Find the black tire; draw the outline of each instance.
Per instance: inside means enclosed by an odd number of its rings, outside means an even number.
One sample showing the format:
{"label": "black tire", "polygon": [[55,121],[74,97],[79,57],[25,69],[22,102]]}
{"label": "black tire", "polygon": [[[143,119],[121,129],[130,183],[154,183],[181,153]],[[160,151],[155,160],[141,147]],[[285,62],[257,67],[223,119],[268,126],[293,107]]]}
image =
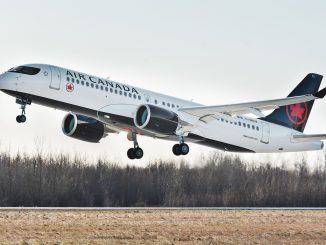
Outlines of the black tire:
{"label": "black tire", "polygon": [[136,159],[141,159],[142,158],[144,154],[142,149],[138,147],[139,148],[135,148],[134,150],[134,154]]}
{"label": "black tire", "polygon": [[25,123],[26,121],[26,116],[25,115],[21,115],[20,118],[21,123]]}
{"label": "black tire", "polygon": [[184,143],[182,143],[181,145],[180,143],[179,150],[182,155],[187,155],[189,153],[189,149],[190,150],[188,145]]}
{"label": "black tire", "polygon": [[127,155],[129,159],[134,160],[136,157],[134,151],[134,150],[135,149],[131,148],[127,151]]}
{"label": "black tire", "polygon": [[180,149],[180,145],[179,144],[175,144],[172,149],[172,150],[174,154],[174,155],[179,156],[181,155]]}
{"label": "black tire", "polygon": [[21,116],[19,114],[16,118],[16,122],[19,123],[21,123]]}

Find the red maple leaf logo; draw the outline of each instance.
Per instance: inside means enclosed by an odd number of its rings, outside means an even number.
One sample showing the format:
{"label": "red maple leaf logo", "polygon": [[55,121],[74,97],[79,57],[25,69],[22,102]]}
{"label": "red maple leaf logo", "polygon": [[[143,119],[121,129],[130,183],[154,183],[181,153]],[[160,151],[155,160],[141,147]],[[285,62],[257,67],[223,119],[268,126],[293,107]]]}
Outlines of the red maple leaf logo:
{"label": "red maple leaf logo", "polygon": [[286,111],[289,121],[296,125],[300,125],[304,123],[307,120],[309,112],[307,103],[299,103],[297,104],[287,105],[286,107]]}
{"label": "red maple leaf logo", "polygon": [[294,105],[290,105],[291,115],[291,117],[296,117],[300,119],[302,119],[304,115],[305,111],[305,109],[303,106],[302,108],[300,104],[296,104]]}
{"label": "red maple leaf logo", "polygon": [[70,83],[67,83],[66,88],[67,92],[72,92],[74,89],[74,85]]}

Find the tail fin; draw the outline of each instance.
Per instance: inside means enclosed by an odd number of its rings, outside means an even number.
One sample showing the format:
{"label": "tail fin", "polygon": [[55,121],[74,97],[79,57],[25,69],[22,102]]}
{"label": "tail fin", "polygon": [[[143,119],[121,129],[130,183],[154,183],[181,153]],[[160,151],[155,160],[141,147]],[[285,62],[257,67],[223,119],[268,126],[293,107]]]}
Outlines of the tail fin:
{"label": "tail fin", "polygon": [[[309,115],[314,103],[314,99],[313,101],[306,102],[292,105],[283,106],[275,110],[269,115],[261,119],[267,121],[287,127],[298,131],[303,132],[309,117]],[[299,84],[288,96],[289,97],[298,96],[308,94],[313,94],[317,92],[320,86],[323,76],[317,74],[309,73]]]}

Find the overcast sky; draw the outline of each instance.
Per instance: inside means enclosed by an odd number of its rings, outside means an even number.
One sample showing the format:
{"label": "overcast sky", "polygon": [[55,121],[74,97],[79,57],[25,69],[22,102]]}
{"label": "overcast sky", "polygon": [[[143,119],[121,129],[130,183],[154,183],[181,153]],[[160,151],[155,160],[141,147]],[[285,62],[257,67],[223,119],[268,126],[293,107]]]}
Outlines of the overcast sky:
{"label": "overcast sky", "polygon": [[[4,71],[14,66],[27,63],[48,63],[103,77],[155,91],[209,105],[213,105],[285,97],[308,72],[326,74],[326,1],[281,0],[271,1],[252,0],[244,1],[194,1],[188,0],[168,1],[65,1],[61,0],[51,1],[1,1],[0,27],[0,70]],[[27,108],[27,123],[18,125],[14,120],[20,109],[11,97],[1,93],[0,97],[1,125],[0,133],[1,150],[35,152],[35,145],[42,145],[45,152],[67,152],[91,158],[102,157],[127,163],[126,150],[133,145],[127,141],[125,134],[109,136],[99,144],[84,143],[64,136],[61,130],[61,121],[66,113],[35,105]],[[175,159],[171,151],[172,143],[142,137],[138,140],[145,152],[145,157],[137,165],[156,158]],[[315,105],[306,128],[306,133],[326,133],[326,101],[317,101]],[[212,151],[213,149],[191,145],[191,153],[183,159],[193,160]],[[276,159],[289,159],[299,156],[296,154],[272,155]],[[255,155],[250,154],[245,156],[256,160],[265,159],[266,155]]]}

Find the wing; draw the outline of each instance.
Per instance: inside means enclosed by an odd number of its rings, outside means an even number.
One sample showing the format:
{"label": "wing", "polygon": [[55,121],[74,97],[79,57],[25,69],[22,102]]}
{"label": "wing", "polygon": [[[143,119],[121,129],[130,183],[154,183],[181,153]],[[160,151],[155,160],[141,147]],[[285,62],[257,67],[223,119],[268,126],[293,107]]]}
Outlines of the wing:
{"label": "wing", "polygon": [[326,91],[326,87],[320,91],[314,94],[298,96],[290,97],[279,99],[260,101],[251,102],[234,104],[223,105],[213,106],[203,106],[182,108],[178,110],[184,112],[200,118],[199,120],[206,122],[213,120],[215,115],[219,113],[223,113],[232,116],[242,115],[251,113],[260,117],[266,117],[262,112],[264,111],[276,109],[282,106],[306,102],[325,97]]}

